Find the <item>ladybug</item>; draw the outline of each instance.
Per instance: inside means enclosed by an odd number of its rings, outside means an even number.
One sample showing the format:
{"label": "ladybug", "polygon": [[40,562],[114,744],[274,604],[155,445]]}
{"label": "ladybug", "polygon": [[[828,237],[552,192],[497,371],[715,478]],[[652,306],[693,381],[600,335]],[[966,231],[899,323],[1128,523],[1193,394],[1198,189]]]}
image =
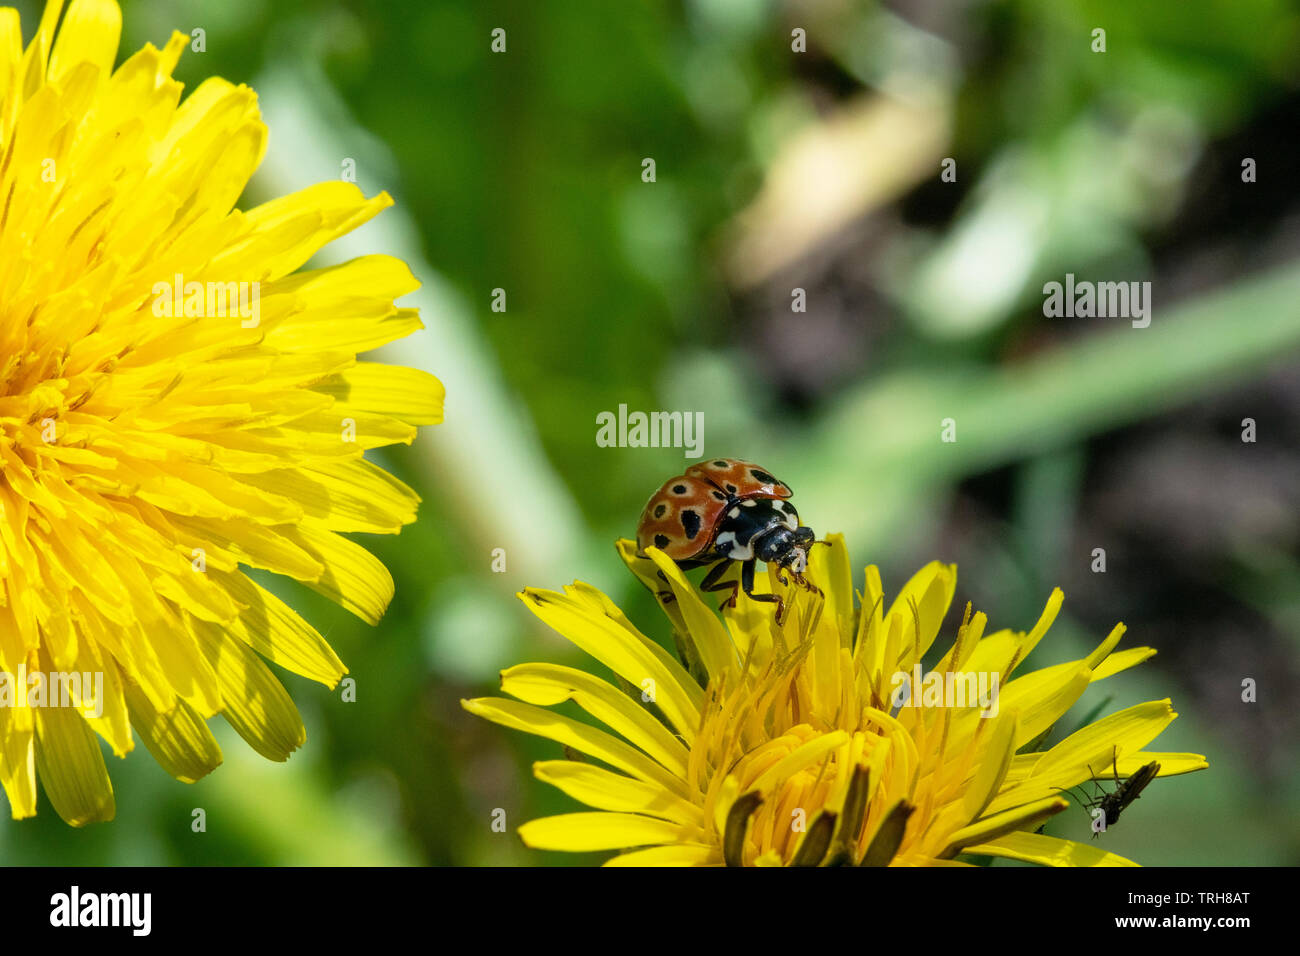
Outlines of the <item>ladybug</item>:
{"label": "ladybug", "polygon": [[[777,623],[784,617],[784,601],[775,594],[754,594],[753,589],[756,561],[761,560],[788,570],[798,585],[817,594],[821,592],[805,578],[808,551],[817,538],[813,530],[800,525],[799,516],[789,500],[793,490],[759,465],[741,460],[717,458],[695,463],[682,475],[669,479],[651,496],[642,513],[637,527],[637,554],[644,557],[649,546],[658,548],[685,570],[713,564],[701,583],[701,590],[709,592],[732,589],[723,606],[734,606],[740,588],[754,601],[777,603]],[[742,563],[740,581],[719,581],[734,562]],[[673,598],[666,590],[659,595],[666,602]]]}

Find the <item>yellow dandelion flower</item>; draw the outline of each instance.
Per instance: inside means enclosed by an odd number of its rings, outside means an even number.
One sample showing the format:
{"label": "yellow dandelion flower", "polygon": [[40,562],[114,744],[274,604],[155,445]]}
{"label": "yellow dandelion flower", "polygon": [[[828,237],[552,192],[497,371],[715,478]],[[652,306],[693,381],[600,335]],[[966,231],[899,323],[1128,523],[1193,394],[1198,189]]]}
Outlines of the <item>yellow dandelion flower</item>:
{"label": "yellow dandelion flower", "polygon": [[[576,668],[540,663],[521,664],[502,672],[502,689],[516,699],[482,698],[462,702],[467,710],[500,724],[556,741],[592,759],[537,762],[534,774],[595,810],[533,820],[518,828],[523,841],[533,848],[572,851],[624,851],[607,862],[616,865],[954,865],[962,852],[1058,866],[1134,865],[1099,848],[1033,832],[1069,804],[1060,791],[1086,782],[1103,766],[1127,777],[1156,761],[1160,777],[1206,768],[1202,755],[1145,750],[1176,715],[1167,700],[1138,704],[1085,726],[1043,752],[1035,747],[1091,684],[1150,658],[1151,648],[1114,651],[1125,628],[1118,626],[1085,658],[1011,678],[1057,617],[1063,595],[1056,589],[1032,631],[985,633],[986,617],[967,608],[952,647],[919,682],[922,658],[936,639],[955,590],[956,567],[933,562],[915,575],[886,609],[878,569],[868,566],[860,603],[855,606],[848,555],[840,535],[810,553],[809,580],[825,594],[794,590],[792,610],[778,626],[769,605],[743,599],[720,620],[674,563],[656,549],[639,559],[630,540],[618,543],[624,561],[651,590],[660,591],[659,572],[667,579],[674,599],[665,604],[686,665],[638,630],[606,596],[582,582],[557,592],[526,590],[520,597],[543,621],[616,674],[621,688]],[[608,730],[545,709],[570,700]],[[994,694],[974,694],[980,674]],[[781,587],[771,568],[765,589]]]}
{"label": "yellow dandelion flower", "polygon": [[16,819],[35,814],[37,777],[58,814],[74,825],[113,818],[114,796],[96,734],[120,757],[132,749],[132,727],[161,765],[176,778],[191,782],[220,764],[221,753],[205,719],[220,713],[259,754],[281,761],[306,740],[296,707],[261,658],[332,687],[346,670],[319,632],[244,572],[252,567],[294,578],[374,624],[392,596],[392,579],[379,561],[339,532],[395,533],[416,516],[416,493],[364,459],[364,450],[414,439],[415,425],[440,421],[443,388],[426,372],[357,361],[360,353],[421,328],[415,312],[392,302],[418,285],[402,261],[370,255],[336,267],[296,272],[317,249],[391,205],[386,193],[367,200],[353,184],[323,183],[243,212],[233,207],[263,155],[267,134],[252,90],[212,77],[185,97],[171,74],[189,38],[176,32],[161,51],[149,44],[114,69],[122,18],[113,0],[73,0],[56,35],[63,0],[52,0],[25,50],[16,10],[0,8],[0,780]]}

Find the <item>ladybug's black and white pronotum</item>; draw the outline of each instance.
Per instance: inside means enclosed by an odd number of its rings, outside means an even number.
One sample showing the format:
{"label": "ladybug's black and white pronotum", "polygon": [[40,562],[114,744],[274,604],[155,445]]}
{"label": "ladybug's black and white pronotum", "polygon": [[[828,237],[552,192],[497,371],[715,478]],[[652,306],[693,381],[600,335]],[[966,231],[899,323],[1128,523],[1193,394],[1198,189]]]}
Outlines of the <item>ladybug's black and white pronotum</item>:
{"label": "ladybug's black and white pronotum", "polygon": [[[648,547],[657,547],[684,569],[714,564],[701,583],[702,591],[732,590],[724,605],[735,606],[737,592],[742,589],[752,600],[776,603],[778,623],[784,616],[784,602],[776,594],[754,594],[753,587],[757,560],[788,570],[796,584],[810,591],[819,590],[804,578],[809,550],[816,540],[815,532],[801,525],[796,510],[789,500],[792,490],[758,465],[734,459],[712,459],[693,464],[683,475],[668,480],[648,501],[637,528],[637,554],[644,556]],[[740,582],[720,580],[733,562],[741,562]],[[666,602],[673,596],[664,590],[659,594]]]}

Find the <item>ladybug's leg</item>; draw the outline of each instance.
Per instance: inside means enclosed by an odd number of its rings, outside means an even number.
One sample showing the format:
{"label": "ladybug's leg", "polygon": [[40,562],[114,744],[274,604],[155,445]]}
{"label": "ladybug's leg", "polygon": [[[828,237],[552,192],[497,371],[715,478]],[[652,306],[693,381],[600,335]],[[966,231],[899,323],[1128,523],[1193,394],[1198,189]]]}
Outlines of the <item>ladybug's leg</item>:
{"label": "ladybug's leg", "polygon": [[700,589],[705,592],[715,592],[730,588],[731,592],[730,596],[720,605],[719,609],[730,606],[735,607],[737,593],[739,586],[736,581],[720,582],[720,578],[731,566],[731,560],[724,558],[712,567],[701,582]]}
{"label": "ladybug's leg", "polygon": [[785,607],[783,599],[775,594],[765,593],[755,594],[753,590],[755,578],[756,561],[752,559],[742,563],[741,587],[749,598],[755,601],[777,604],[776,619],[777,624],[782,623]]}
{"label": "ladybug's leg", "polygon": [[820,588],[807,579],[804,574],[801,572],[793,575],[796,584],[805,590],[816,596],[824,596]]}
{"label": "ladybug's leg", "polygon": [[[666,587],[656,592],[656,596],[658,597],[662,604],[669,604],[676,600],[675,596],[669,588]],[[706,562],[690,560],[678,561],[678,565],[682,570],[687,571],[701,566]],[[666,576],[662,570],[657,571],[657,577],[667,585],[668,581]]]}
{"label": "ladybug's leg", "polygon": [[667,605],[676,600],[675,596],[669,587],[667,587],[668,581],[666,576],[662,570],[657,571],[658,578],[666,585],[655,593],[663,605]]}

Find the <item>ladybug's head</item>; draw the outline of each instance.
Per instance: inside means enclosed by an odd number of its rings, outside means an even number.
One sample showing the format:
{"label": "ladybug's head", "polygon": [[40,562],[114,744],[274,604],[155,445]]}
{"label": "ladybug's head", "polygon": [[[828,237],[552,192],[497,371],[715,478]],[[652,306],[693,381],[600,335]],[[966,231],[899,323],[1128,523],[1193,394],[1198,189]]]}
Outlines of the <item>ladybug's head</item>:
{"label": "ladybug's head", "polygon": [[807,569],[808,553],[816,538],[815,532],[808,527],[800,526],[793,529],[781,528],[766,535],[756,543],[756,556],[761,560],[786,568],[796,575],[801,575]]}

